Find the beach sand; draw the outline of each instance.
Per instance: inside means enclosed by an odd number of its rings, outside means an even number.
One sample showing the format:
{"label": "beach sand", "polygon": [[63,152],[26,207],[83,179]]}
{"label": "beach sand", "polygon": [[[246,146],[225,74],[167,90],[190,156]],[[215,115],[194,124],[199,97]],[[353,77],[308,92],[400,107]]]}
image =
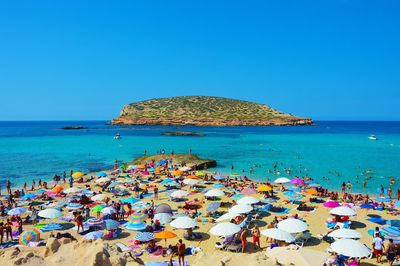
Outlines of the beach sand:
{"label": "beach sand", "polygon": [[[14,247],[0,250],[0,265],[11,265],[15,264],[30,265],[130,265],[142,265],[147,262],[154,261],[167,261],[169,257],[155,257],[145,253],[135,260],[115,249],[115,243],[122,243],[128,246],[132,245],[131,241],[137,233],[123,229],[122,235],[116,239],[111,240],[83,241],[83,237],[71,228],[76,225],[58,220],[45,219],[40,222],[48,223],[52,221],[63,224],[68,229],[59,232],[68,231],[79,240],[71,243],[67,240],[61,239],[58,250],[50,246],[49,242],[54,242],[54,238],[49,240],[50,233],[41,233],[41,238],[49,243],[45,246],[32,248],[26,247],[20,247],[21,252],[15,255]],[[200,241],[193,241],[183,240],[187,247],[191,246],[202,249],[198,254],[184,257],[192,265],[277,265],[276,260],[265,257],[265,248],[270,245],[264,236],[261,236],[261,244],[262,250],[255,250],[251,242],[250,231],[248,237],[248,248],[245,254],[216,250],[215,245],[221,238],[211,235],[208,231],[217,223],[206,222],[199,218],[198,222],[199,228],[193,231],[201,233],[203,237]],[[300,212],[295,209],[297,205],[287,204],[282,201],[286,197],[278,191],[278,202],[274,205],[290,208],[290,213],[283,215],[276,215],[272,213],[256,221],[262,231],[275,216],[290,216],[298,213],[307,223],[313,237],[306,243],[305,248],[326,252],[329,244],[320,240],[315,236],[328,232],[324,222],[330,217],[328,209],[319,204],[312,204],[316,209],[311,213]],[[368,230],[375,228],[376,224],[367,221],[368,215],[377,215],[386,219],[393,219],[393,216],[381,211],[358,209],[357,216],[352,217],[352,227],[362,234],[361,242],[371,248],[372,237],[368,234]],[[184,203],[171,201],[166,192],[161,192],[157,200],[152,197],[145,197],[142,201],[147,202],[154,200],[155,204],[167,203],[175,210]],[[188,200],[196,199],[204,202],[199,210],[203,215],[209,202],[202,193],[193,193],[188,196]],[[179,239],[183,237],[184,230],[175,230],[167,223],[165,230],[174,231],[178,237],[170,239],[166,243],[175,245]],[[82,187],[88,184],[92,191],[101,192],[101,188],[92,181],[84,184],[74,184],[74,187]],[[362,259],[362,265],[375,265],[375,259]],[[232,202],[230,198],[224,196],[221,200],[227,202]],[[33,225],[24,225],[24,230],[32,229]],[[228,208],[220,207],[218,211],[227,211]],[[104,192],[110,195],[111,200],[116,200],[111,193]],[[253,195],[261,199],[262,195],[258,193]],[[157,243],[164,246],[164,239]],[[65,188],[70,187],[66,184],[62,184]],[[95,213],[91,213],[91,217],[95,217]],[[183,189],[190,190],[186,185]],[[302,200],[308,201],[308,196]],[[162,184],[157,186],[162,188]]]}

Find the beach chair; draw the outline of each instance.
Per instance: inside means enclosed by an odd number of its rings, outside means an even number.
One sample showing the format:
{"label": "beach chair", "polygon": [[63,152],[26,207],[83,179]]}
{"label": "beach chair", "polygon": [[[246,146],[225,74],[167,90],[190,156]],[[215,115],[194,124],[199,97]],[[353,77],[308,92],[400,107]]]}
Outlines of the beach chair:
{"label": "beach chair", "polygon": [[221,250],[226,248],[226,247],[234,242],[234,237],[232,234],[231,236],[227,236],[222,243],[220,242],[216,242],[215,247],[216,249],[220,249]]}
{"label": "beach chair", "polygon": [[124,254],[126,253],[127,254],[131,257],[134,258],[134,257],[131,252],[131,249],[122,243],[115,243],[115,245],[118,251]]}
{"label": "beach chair", "polygon": [[308,232],[304,232],[299,234],[298,234],[295,239],[295,245],[299,247],[299,248],[303,247],[306,242],[310,239],[312,235]]}
{"label": "beach chair", "polygon": [[241,243],[238,244],[234,243],[232,244],[226,246],[228,247],[224,248],[229,251],[233,251],[237,253],[240,252],[240,251],[242,247]]}

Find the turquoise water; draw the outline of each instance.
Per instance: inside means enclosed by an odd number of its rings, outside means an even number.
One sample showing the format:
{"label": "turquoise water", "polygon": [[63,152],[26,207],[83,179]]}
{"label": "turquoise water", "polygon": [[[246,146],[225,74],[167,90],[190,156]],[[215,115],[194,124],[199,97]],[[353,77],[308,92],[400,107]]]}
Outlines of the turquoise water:
{"label": "turquoise water", "polygon": [[[354,191],[365,192],[376,192],[376,188],[381,184],[389,186],[389,176],[400,177],[400,122],[317,122],[318,126],[304,127],[231,127],[227,128],[207,127],[188,127],[183,130],[207,133],[207,137],[169,137],[160,135],[163,131],[182,130],[183,128],[154,126],[116,127],[105,126],[105,122],[81,122],[0,122],[0,182],[10,179],[15,185],[41,178],[50,179],[55,173],[59,174],[70,169],[85,171],[94,171],[106,168],[111,168],[115,159],[122,161],[130,161],[134,158],[143,154],[144,150],[154,154],[162,148],[168,153],[173,150],[177,153],[187,153],[189,148],[202,157],[216,159],[219,166],[214,170],[224,173],[230,173],[232,164],[235,172],[239,172],[256,180],[272,180],[277,177],[267,171],[276,163],[283,176],[287,176],[282,169],[291,167],[292,175],[303,176],[307,174],[321,184],[333,189],[339,189],[342,182],[352,181]],[[59,130],[61,126],[82,124],[88,129],[71,131]],[[368,169],[373,171],[372,177],[367,183],[367,188],[362,188],[363,172]],[[378,135],[379,141],[370,141],[367,137],[371,134]],[[123,136],[120,140],[114,140],[113,135],[118,132]],[[253,164],[262,165],[255,168],[251,175],[249,171]],[[395,189],[399,188],[400,180],[395,183]],[[323,180],[324,175],[330,180]]]}

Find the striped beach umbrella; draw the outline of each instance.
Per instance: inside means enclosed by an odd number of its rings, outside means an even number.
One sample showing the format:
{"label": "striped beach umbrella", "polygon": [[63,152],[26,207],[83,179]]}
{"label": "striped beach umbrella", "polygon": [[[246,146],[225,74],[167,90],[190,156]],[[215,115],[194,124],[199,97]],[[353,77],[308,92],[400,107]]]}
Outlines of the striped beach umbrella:
{"label": "striped beach umbrella", "polygon": [[10,216],[16,215],[20,215],[26,212],[27,211],[26,209],[21,207],[16,207],[18,208],[14,208],[10,210],[9,210],[7,214]]}
{"label": "striped beach umbrella", "polygon": [[86,222],[87,225],[92,226],[102,226],[104,221],[101,217],[100,219],[94,218],[89,218]]}
{"label": "striped beach umbrella", "polygon": [[40,232],[35,229],[31,230],[30,230],[22,232],[22,233],[19,238],[19,243],[23,245],[27,245],[31,242],[38,242],[40,239]]}
{"label": "striped beach umbrella", "polygon": [[143,221],[147,219],[147,215],[143,213],[142,213],[138,212],[140,213],[134,214],[129,215],[128,220],[128,221],[132,222],[136,222]]}
{"label": "striped beach umbrella", "polygon": [[108,220],[104,220],[103,225],[107,230],[113,230],[117,229],[120,225],[120,223],[118,221],[110,219],[106,219]]}
{"label": "striped beach umbrella", "polygon": [[142,242],[147,242],[154,239],[155,237],[154,238],[154,233],[150,232],[141,232],[137,234],[134,239]]}
{"label": "striped beach umbrella", "polygon": [[93,231],[95,232],[86,233],[88,234],[84,235],[84,239],[91,240],[95,240],[99,239],[103,237],[104,233],[100,231]]}
{"label": "striped beach umbrella", "polygon": [[67,204],[66,208],[69,209],[73,210],[80,209],[84,206],[83,205],[79,203],[70,203],[68,204]]}
{"label": "striped beach umbrella", "polygon": [[101,212],[102,213],[106,215],[113,214],[117,213],[117,210],[115,208],[111,207],[106,207],[102,209]]}
{"label": "striped beach umbrella", "polygon": [[130,231],[142,231],[146,229],[147,225],[145,222],[128,222],[125,226],[126,229]]}

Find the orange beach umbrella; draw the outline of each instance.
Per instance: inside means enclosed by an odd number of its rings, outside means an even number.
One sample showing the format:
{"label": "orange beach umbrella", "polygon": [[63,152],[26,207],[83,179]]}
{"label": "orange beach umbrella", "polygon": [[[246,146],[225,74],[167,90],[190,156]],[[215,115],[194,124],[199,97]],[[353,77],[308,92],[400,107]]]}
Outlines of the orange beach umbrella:
{"label": "orange beach umbrella", "polygon": [[317,195],[318,193],[318,191],[314,189],[308,189],[307,194],[310,195]]}
{"label": "orange beach umbrella", "polygon": [[60,193],[63,189],[63,187],[59,185],[55,186],[54,189],[53,187],[51,191],[56,193]]}
{"label": "orange beach umbrella", "polygon": [[257,190],[259,192],[264,192],[271,191],[272,189],[270,186],[266,185],[262,185],[258,187]]}
{"label": "orange beach umbrella", "polygon": [[168,239],[175,238],[177,235],[174,233],[170,231],[163,231],[155,234],[155,238],[164,239]]}

